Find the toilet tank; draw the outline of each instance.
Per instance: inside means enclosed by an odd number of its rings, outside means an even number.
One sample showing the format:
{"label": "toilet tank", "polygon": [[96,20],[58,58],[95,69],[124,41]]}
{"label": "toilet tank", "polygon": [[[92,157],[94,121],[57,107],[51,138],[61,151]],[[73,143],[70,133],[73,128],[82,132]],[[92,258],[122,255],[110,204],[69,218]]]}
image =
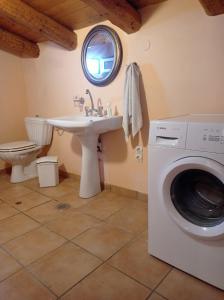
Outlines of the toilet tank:
{"label": "toilet tank", "polygon": [[53,129],[52,125],[48,124],[46,120],[46,119],[38,117],[26,117],[25,120],[25,124],[28,137],[30,141],[34,142],[38,145],[40,146],[49,145],[51,142]]}

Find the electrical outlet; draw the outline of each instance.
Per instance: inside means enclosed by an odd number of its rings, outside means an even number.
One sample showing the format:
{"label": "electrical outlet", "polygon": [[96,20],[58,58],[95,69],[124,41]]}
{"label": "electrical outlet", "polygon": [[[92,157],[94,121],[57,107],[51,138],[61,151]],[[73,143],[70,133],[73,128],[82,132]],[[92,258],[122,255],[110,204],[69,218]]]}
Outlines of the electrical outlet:
{"label": "electrical outlet", "polygon": [[143,147],[139,145],[135,148],[135,157],[140,163],[142,161],[143,157]]}

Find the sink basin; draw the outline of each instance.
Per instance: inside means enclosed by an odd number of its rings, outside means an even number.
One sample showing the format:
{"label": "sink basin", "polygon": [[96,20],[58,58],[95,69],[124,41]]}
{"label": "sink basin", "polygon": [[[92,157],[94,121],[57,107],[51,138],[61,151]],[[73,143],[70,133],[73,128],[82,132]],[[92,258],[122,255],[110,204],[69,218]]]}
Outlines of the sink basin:
{"label": "sink basin", "polygon": [[122,116],[103,117],[87,116],[65,116],[63,117],[59,117],[48,119],[48,123],[62,130],[70,132],[74,134],[78,137],[82,147],[82,168],[81,172],[80,193],[80,197],[85,198],[89,198],[94,196],[101,191],[100,182],[99,166],[98,162],[97,147],[98,139],[100,134],[104,133],[121,128],[122,126]]}
{"label": "sink basin", "polygon": [[120,116],[104,117],[90,116],[84,117],[86,116],[65,116],[63,117],[59,117],[48,119],[48,123],[58,128],[71,132],[78,134],[82,134],[84,132],[88,133],[89,129],[94,132],[100,134],[113,130],[120,128],[121,128],[122,121],[122,117]]}

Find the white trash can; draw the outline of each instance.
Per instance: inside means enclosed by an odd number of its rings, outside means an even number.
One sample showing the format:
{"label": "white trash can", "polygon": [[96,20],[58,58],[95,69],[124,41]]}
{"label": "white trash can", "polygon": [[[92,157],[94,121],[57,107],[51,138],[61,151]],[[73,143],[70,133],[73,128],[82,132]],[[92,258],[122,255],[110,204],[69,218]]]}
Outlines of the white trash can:
{"label": "white trash can", "polygon": [[54,186],[58,185],[59,181],[58,162],[58,157],[56,156],[47,156],[39,158],[37,161],[36,160],[40,187],[47,187]]}

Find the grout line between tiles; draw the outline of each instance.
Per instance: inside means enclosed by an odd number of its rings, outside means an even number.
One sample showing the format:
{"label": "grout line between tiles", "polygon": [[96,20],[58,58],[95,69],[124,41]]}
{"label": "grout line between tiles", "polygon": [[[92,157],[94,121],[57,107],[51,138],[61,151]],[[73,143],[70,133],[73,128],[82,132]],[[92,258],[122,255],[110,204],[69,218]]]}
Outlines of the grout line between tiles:
{"label": "grout line between tiles", "polygon": [[100,264],[95,268],[87,274],[81,279],[73,285],[58,297],[58,299],[62,299],[60,298],[62,297],[70,291],[77,285],[93,273],[99,268],[104,265],[104,262],[103,262]]}
{"label": "grout line between tiles", "polygon": [[[53,219],[48,222],[44,223],[37,220],[26,214],[26,212],[30,210],[34,207],[33,207],[25,211],[20,211],[17,209],[19,214],[20,213],[24,215],[39,224],[40,226],[10,240],[11,241],[37,229],[42,227],[45,228],[66,240],[64,243],[51,251],[40,257],[28,265],[26,266],[22,265],[14,256],[5,249],[0,246],[8,254],[15,259],[22,268],[18,272],[22,270],[24,269],[30,273],[33,277],[50,291],[54,295],[59,299],[60,298],[71,290],[75,286],[78,284],[104,264],[108,264],[119,272],[126,276],[148,289],[151,293],[147,297],[147,298],[155,291],[151,289],[134,278],[130,277],[129,275],[114,267],[110,265],[109,260],[120,251],[124,248],[129,246],[132,243],[139,238],[141,234],[145,231],[145,229],[142,231],[135,234],[131,232],[126,230],[121,227],[114,225],[113,226],[120,228],[126,232],[130,233],[134,236],[120,248],[104,261],[101,258],[90,252],[86,249],[77,244],[71,239],[69,239],[48,228],[47,224],[55,219],[61,215],[56,215]],[[95,268],[71,287],[65,291],[62,295],[58,296],[47,286],[38,278],[31,271],[28,267],[41,259],[45,256],[50,254],[50,253],[67,244],[67,243],[71,243],[78,247],[84,251],[97,258],[102,262]],[[103,220],[95,217],[90,214],[77,210],[79,213],[93,217],[99,221],[103,224],[111,224],[107,222],[108,218],[129,206],[128,203],[122,207],[111,214]],[[60,202],[60,201],[51,197],[50,200],[40,204],[35,207],[41,206],[54,200],[55,201]],[[79,234],[72,239],[74,239],[85,232],[93,228],[94,226],[87,229]],[[34,191],[40,194],[49,197],[46,195],[41,193],[41,192],[31,188],[27,186],[31,191],[35,190]],[[17,272],[16,272],[7,277],[8,278]],[[89,203],[85,203],[82,207],[88,204]],[[8,240],[6,243],[2,244],[3,245],[9,242]],[[6,280],[6,278],[3,280],[2,281]]]}
{"label": "grout line between tiles", "polygon": [[25,210],[20,210],[17,208],[15,207],[17,206],[11,206],[16,209],[20,212],[26,213],[25,212],[30,210],[34,208],[36,208],[53,200],[48,197],[46,198],[49,198],[49,200],[45,200],[47,201],[41,203],[37,205],[35,205],[32,207]]}
{"label": "grout line between tiles", "polygon": [[[61,297],[71,289],[77,284],[85,278],[91,273],[93,272],[101,266],[102,266],[104,262],[100,259],[100,264],[90,272],[87,274],[81,279],[71,287],[65,291],[62,295],[59,296],[57,295],[36,276],[29,268],[32,265],[36,263],[42,259],[46,256],[50,254],[50,253],[55,251],[61,247],[62,247],[72,242],[70,240],[66,240],[66,242],[53,250],[47,253],[41,257],[34,261],[30,264],[25,267],[25,269],[29,271],[29,273],[35,277],[36,279],[46,287],[48,288],[48,290],[52,292],[57,298],[58,300]],[[92,256],[96,257],[97,259],[99,258],[95,256],[89,252],[85,249],[82,249],[81,247],[77,247],[83,250]]]}
{"label": "grout line between tiles", "polygon": [[163,299],[166,300],[171,300],[166,297],[162,295],[156,291],[154,291],[152,292],[158,295]]}
{"label": "grout line between tiles", "polygon": [[[21,265],[22,268],[15,272],[11,274],[6,278],[0,282],[1,284],[4,281],[8,279],[17,273],[18,273],[24,270],[28,272],[31,276],[32,277],[33,277],[42,285],[46,288],[47,288],[49,292],[53,294],[54,296],[58,297],[53,291],[35,276],[35,274],[33,274],[27,267],[29,266],[26,266],[22,265],[20,261],[9,252],[8,252],[6,248],[5,250],[3,247],[3,250],[11,257],[20,265]],[[1,246],[0,248],[2,249]]]}
{"label": "grout line between tiles", "polygon": [[148,296],[147,294],[147,297],[143,300],[149,300],[153,293],[152,289],[151,292]]}
{"label": "grout line between tiles", "polygon": [[157,289],[167,277],[171,272],[171,271],[175,268],[171,266],[171,268],[167,273],[158,283],[153,290],[153,292],[155,292],[160,295],[160,296],[164,298],[164,296],[160,294],[157,290]]}

